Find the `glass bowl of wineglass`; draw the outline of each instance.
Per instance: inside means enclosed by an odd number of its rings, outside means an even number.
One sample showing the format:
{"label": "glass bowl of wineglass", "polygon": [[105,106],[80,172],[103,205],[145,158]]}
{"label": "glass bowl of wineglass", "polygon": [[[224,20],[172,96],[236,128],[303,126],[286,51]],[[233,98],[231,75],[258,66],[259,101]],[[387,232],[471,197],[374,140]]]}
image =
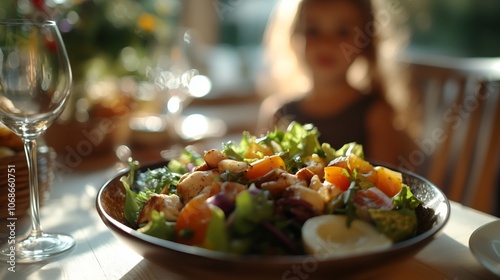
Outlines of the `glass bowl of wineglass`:
{"label": "glass bowl of wineglass", "polygon": [[[37,167],[37,144],[36,139],[57,119],[64,109],[70,93],[72,78],[71,69],[65,47],[55,22],[46,20],[10,19],[0,19],[0,121],[22,139],[26,156],[29,174],[31,230],[28,235],[20,239],[13,239],[0,248],[0,258],[9,261],[13,255],[17,263],[30,263],[42,261],[68,251],[76,244],[74,240],[70,235],[46,233],[41,229],[39,213],[39,199]],[[12,192],[15,193],[15,183],[4,187],[12,188]],[[15,220],[10,221],[15,225]]]}

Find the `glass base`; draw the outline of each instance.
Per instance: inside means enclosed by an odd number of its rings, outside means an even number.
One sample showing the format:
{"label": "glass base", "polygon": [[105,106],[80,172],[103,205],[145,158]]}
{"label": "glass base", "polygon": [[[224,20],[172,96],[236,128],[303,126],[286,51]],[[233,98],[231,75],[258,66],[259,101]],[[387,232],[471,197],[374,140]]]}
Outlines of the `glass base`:
{"label": "glass base", "polygon": [[54,234],[42,233],[42,236],[30,236],[23,240],[17,241],[12,244],[4,244],[0,250],[0,257],[8,262],[23,263],[33,263],[43,261],[58,256],[63,253],[74,247],[75,243],[74,239],[70,236],[61,234]]}

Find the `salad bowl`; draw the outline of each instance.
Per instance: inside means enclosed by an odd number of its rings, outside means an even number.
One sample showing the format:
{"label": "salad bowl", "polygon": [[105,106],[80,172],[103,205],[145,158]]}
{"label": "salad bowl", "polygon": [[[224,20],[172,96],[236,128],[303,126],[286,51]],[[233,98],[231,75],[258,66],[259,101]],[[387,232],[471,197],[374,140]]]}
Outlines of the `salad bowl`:
{"label": "salad bowl", "polygon": [[[146,259],[168,270],[184,276],[188,279],[322,279],[353,276],[361,271],[365,271],[395,263],[413,255],[429,243],[440,231],[447,222],[450,214],[450,205],[448,200],[441,190],[424,178],[411,172],[400,170],[402,174],[404,183],[408,185],[415,196],[422,201],[424,206],[434,210],[437,220],[431,228],[409,239],[395,243],[389,247],[367,253],[355,253],[342,256],[319,257],[312,255],[266,256],[242,256],[219,252],[182,244],[158,238],[141,233],[132,228],[125,219],[124,210],[126,192],[120,178],[127,175],[128,170],[124,170],[105,183],[99,191],[96,200],[96,208],[102,220],[116,237]],[[150,170],[166,166],[168,162],[141,166],[138,171]]]}

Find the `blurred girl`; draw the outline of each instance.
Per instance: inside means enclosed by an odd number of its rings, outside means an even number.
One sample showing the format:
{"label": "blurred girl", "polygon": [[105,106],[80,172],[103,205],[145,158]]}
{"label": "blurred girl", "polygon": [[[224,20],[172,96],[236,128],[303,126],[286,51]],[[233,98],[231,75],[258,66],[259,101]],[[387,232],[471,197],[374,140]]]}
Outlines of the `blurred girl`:
{"label": "blurred girl", "polygon": [[[369,0],[302,0],[298,7],[292,29],[292,39],[299,61],[307,71],[310,83],[305,95],[284,103],[280,97],[272,97],[262,103],[261,112],[260,132],[278,127],[282,129],[291,121],[314,124],[321,134],[320,141],[329,143],[336,149],[348,142],[357,142],[363,145],[367,158],[395,164],[401,152],[400,147],[402,137],[393,127],[394,111],[384,97],[384,86],[379,66],[376,23],[373,15],[374,11]],[[354,63],[365,66],[365,77],[354,82],[348,78]],[[291,78],[288,82],[293,83],[298,81]],[[282,71],[287,71],[286,67],[282,67]]]}

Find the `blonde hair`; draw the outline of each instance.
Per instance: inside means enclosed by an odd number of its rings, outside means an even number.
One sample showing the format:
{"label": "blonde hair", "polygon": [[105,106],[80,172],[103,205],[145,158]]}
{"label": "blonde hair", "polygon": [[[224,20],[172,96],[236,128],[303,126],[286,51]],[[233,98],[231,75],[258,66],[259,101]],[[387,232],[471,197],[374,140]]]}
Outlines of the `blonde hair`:
{"label": "blonde hair", "polygon": [[296,54],[291,40],[293,32],[293,24],[300,0],[279,0],[274,9],[269,20],[264,36],[263,41],[264,63],[267,67],[262,71],[257,83],[259,93],[265,96],[274,96],[283,100],[292,99],[296,96],[307,91],[310,86],[310,81],[299,58]]}

